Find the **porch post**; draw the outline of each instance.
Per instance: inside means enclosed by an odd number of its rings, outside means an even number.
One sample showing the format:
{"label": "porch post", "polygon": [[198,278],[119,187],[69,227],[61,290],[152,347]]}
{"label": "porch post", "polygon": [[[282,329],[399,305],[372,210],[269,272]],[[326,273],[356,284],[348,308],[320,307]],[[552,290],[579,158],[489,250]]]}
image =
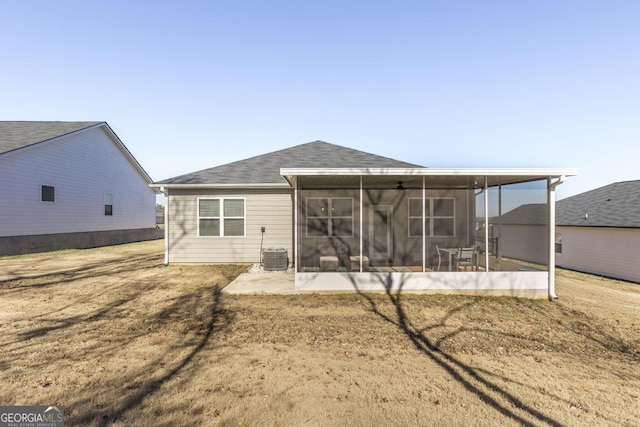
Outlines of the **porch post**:
{"label": "porch post", "polygon": [[360,249],[359,259],[360,261],[360,272],[363,273],[363,213],[363,178],[360,174],[359,181],[359,219]]}
{"label": "porch post", "polygon": [[[498,236],[502,235],[501,234],[502,216],[502,187],[500,183],[498,187],[499,196],[499,200],[498,223]],[[496,258],[497,260],[501,260],[501,253],[499,243],[499,239],[494,236],[494,240],[496,243]]]}
{"label": "porch post", "polygon": [[550,177],[547,178],[547,193],[548,215],[548,275],[548,297],[550,301],[558,298],[555,292],[555,203],[556,199],[555,188],[563,182],[564,182],[565,176],[560,176],[556,182],[552,183]]}
{"label": "porch post", "polygon": [[484,178],[484,206],[485,228],[485,273],[489,271],[489,244],[488,229],[489,231],[488,222],[489,215],[488,200],[488,184],[487,175]]}
{"label": "porch post", "polygon": [[170,204],[169,189],[165,188],[165,201],[164,224],[165,228],[164,233],[164,264],[167,265],[169,264],[169,218]]}
{"label": "porch post", "polygon": [[425,226],[426,218],[426,178],[423,174],[422,191],[422,230],[423,228],[422,237],[423,248],[422,271],[423,273],[426,272],[426,224]]}
{"label": "porch post", "polygon": [[298,176],[293,176],[294,182],[294,249],[293,247],[294,254],[293,259],[294,275],[298,273],[298,255],[299,257],[298,250],[299,249],[298,242],[298,207]]}

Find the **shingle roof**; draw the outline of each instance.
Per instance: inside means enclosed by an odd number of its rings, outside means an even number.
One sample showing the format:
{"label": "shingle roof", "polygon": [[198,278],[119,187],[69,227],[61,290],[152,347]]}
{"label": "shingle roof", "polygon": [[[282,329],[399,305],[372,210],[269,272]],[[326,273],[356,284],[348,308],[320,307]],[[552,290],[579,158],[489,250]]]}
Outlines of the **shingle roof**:
{"label": "shingle roof", "polygon": [[640,180],[615,183],[570,197],[556,202],[556,224],[567,226],[619,227],[631,227],[636,228],[640,227]]}
{"label": "shingle roof", "polygon": [[370,167],[381,168],[412,168],[421,166],[376,155],[353,149],[320,141],[316,141],[265,154],[207,169],[156,182],[160,184],[271,184],[285,183],[284,179],[280,174],[280,168],[366,168]]}
{"label": "shingle roof", "polygon": [[[546,225],[548,221],[547,214],[547,203],[538,203],[536,204],[529,204],[521,205],[506,213],[501,216],[500,221],[502,224],[509,225]],[[497,217],[492,220],[492,223],[498,223]]]}
{"label": "shingle roof", "polygon": [[99,124],[104,122],[72,122],[50,121],[0,121],[0,154],[1,154],[64,135]]}

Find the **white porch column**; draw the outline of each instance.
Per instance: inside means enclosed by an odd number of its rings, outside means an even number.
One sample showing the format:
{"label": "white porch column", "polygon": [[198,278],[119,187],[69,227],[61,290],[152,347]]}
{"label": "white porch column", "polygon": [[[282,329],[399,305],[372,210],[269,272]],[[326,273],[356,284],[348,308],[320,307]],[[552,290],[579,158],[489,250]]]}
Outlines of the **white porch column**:
{"label": "white porch column", "polygon": [[164,224],[165,228],[164,233],[164,264],[167,265],[169,264],[169,218],[170,204],[169,189],[165,187],[165,201]]}
{"label": "white porch column", "polygon": [[425,226],[426,218],[426,178],[427,177],[423,176],[422,191],[422,230],[423,228],[422,237],[423,248],[422,271],[423,273],[426,272],[426,224]]}
{"label": "white porch column", "polygon": [[298,202],[298,176],[293,176],[294,182],[294,244],[293,251],[294,249],[293,260],[294,275],[298,273],[298,255],[299,250],[298,243],[298,209],[299,211]]}
{"label": "white porch column", "polygon": [[564,182],[565,176],[560,176],[556,182],[552,183],[550,177],[547,178],[547,193],[548,215],[548,275],[548,296],[549,300],[553,300],[559,298],[555,292],[555,205],[556,197],[555,190],[557,186]]}
{"label": "white porch column", "polygon": [[360,248],[359,254],[360,266],[360,272],[363,273],[363,254],[364,256],[363,249],[363,179],[362,174],[359,178],[359,222],[360,244],[359,242]]}
{"label": "white porch column", "polygon": [[489,272],[489,226],[488,222],[489,217],[488,194],[488,184],[487,182],[488,180],[486,175],[484,178],[484,207],[485,229],[485,273]]}

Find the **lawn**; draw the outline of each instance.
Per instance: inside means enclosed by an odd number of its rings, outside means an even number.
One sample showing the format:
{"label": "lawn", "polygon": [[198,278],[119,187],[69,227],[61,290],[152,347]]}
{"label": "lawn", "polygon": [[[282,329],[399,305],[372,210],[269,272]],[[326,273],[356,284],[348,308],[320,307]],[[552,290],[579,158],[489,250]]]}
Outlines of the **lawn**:
{"label": "lawn", "polygon": [[364,294],[260,296],[236,296],[219,292],[247,266],[162,266],[162,240],[89,250],[74,250],[0,258],[0,405],[60,405],[66,408],[66,425],[220,425],[224,426],[519,425],[640,425],[640,285],[560,270],[557,275],[558,302],[500,297]]}

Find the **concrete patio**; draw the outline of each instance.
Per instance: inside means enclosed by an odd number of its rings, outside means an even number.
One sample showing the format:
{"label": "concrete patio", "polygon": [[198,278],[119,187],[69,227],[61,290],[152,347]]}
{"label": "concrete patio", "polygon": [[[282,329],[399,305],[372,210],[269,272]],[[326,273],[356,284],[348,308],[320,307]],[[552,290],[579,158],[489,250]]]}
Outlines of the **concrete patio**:
{"label": "concrete patio", "polygon": [[222,293],[233,294],[291,294],[306,293],[294,290],[295,286],[294,272],[274,271],[272,272],[243,273],[230,283],[226,287],[222,289]]}

